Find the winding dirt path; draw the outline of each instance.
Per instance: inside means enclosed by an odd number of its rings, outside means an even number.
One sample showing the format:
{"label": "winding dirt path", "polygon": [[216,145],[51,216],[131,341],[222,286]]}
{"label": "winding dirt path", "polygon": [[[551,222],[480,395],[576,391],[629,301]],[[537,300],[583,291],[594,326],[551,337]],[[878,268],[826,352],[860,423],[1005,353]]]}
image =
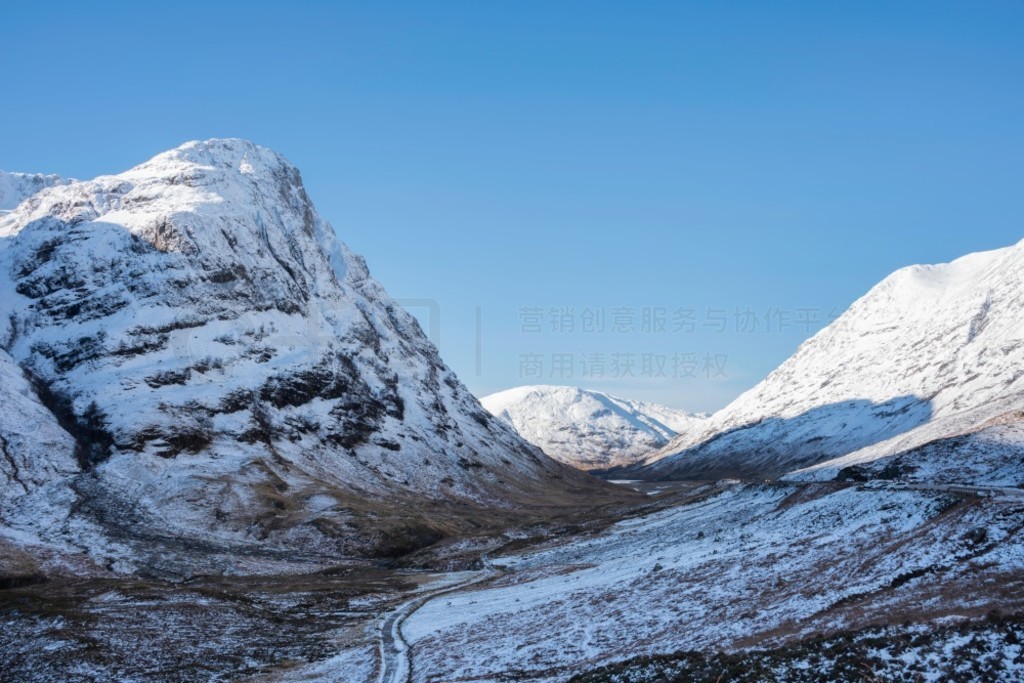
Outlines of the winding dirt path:
{"label": "winding dirt path", "polygon": [[400,605],[390,612],[382,619],[379,629],[379,653],[381,665],[377,683],[411,683],[412,665],[410,648],[402,633],[402,627],[405,621],[426,603],[440,596],[460,591],[487,581],[503,573],[500,568],[495,567],[485,560],[485,569],[474,572],[464,580],[454,584],[449,584],[419,595]]}

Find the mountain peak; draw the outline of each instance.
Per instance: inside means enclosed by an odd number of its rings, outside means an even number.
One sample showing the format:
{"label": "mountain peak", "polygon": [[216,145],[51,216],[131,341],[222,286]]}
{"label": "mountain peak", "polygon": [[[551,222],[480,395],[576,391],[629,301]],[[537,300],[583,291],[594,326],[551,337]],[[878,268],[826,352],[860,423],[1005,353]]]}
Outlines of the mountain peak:
{"label": "mountain peak", "polygon": [[213,138],[206,140],[193,140],[159,154],[127,171],[86,181],[61,178],[57,175],[0,172],[0,212],[12,212],[28,199],[34,199],[25,210],[36,215],[52,214],[55,206],[61,206],[61,218],[73,220],[93,220],[98,215],[115,208],[125,199],[135,207],[141,197],[157,211],[163,198],[169,210],[187,209],[202,203],[223,203],[242,206],[255,194],[298,205],[303,211],[310,202],[306,196],[298,169],[279,153],[241,138]]}
{"label": "mountain peak", "polygon": [[278,153],[243,139],[215,139],[189,142],[161,154],[123,173],[61,184],[52,181],[0,218],[0,235],[13,235],[27,228],[52,229],[54,219],[68,225],[92,224],[95,230],[116,225],[162,251],[175,252],[217,262],[270,260],[275,264],[298,259],[304,263],[288,265],[289,279],[295,279],[315,261],[303,257],[297,241],[299,232],[314,239],[329,259],[339,279],[346,273],[344,248],[337,244],[332,229],[318,217],[306,193],[298,170]]}
{"label": "mountain peak", "polygon": [[176,173],[187,167],[200,167],[208,170],[231,171],[244,175],[259,176],[298,175],[297,169],[282,155],[270,149],[241,138],[212,138],[205,140],[193,140],[159,154],[128,172],[133,175],[152,174],[160,175]]}

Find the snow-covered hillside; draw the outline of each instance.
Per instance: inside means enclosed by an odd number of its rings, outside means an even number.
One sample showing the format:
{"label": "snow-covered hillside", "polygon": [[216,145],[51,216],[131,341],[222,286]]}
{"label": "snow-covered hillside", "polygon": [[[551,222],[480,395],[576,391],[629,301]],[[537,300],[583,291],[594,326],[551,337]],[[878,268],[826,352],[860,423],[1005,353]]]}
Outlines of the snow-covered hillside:
{"label": "snow-covered hillside", "polygon": [[1010,248],[969,255],[948,264],[910,267],[895,272],[854,304],[842,317],[801,346],[797,352],[763,381],[706,421],[703,428],[687,433],[650,458],[640,472],[643,476],[664,477],[774,476],[864,449],[874,458],[902,452],[938,438],[960,433],[1024,405],[1024,242]]}
{"label": "snow-covered hillside", "polygon": [[[37,190],[0,218],[0,347],[31,376],[45,404],[77,442],[73,468],[65,447],[31,451],[34,470],[73,478],[77,513],[95,519],[112,534],[131,537],[140,529],[151,535],[350,553],[353,537],[365,545],[427,542],[443,532],[410,518],[393,539],[385,525],[366,522],[407,501],[508,506],[591,489],[598,484],[552,461],[486,412],[442,362],[414,319],[397,306],[314,210],[295,168],[276,153],[238,139],[188,143],[124,173],[88,181],[28,183]],[[12,368],[5,366],[7,391],[25,393]],[[54,441],[68,438],[49,427]]]}
{"label": "snow-covered hillside", "polygon": [[[790,645],[805,639],[883,624],[919,623],[922,633],[953,620],[982,617],[995,607],[1010,615],[1021,608],[1020,578],[1024,569],[1024,498],[979,500],[936,492],[818,484],[802,485],[739,485],[720,492],[696,493],[691,503],[620,523],[608,530],[571,543],[555,543],[544,551],[493,560],[505,571],[489,584],[430,600],[405,622],[404,633],[412,651],[413,681],[500,680],[508,678],[555,683],[600,666],[653,654],[686,651],[713,653]],[[648,678],[598,677],[593,680],[661,681],[656,666]]]}
{"label": "snow-covered hillside", "polygon": [[13,548],[37,542],[37,531],[59,529],[67,519],[75,497],[69,483],[80,470],[75,457],[75,440],[62,429],[53,413],[40,402],[35,389],[6,352],[0,351],[0,474],[0,576],[16,576],[39,571],[38,561],[27,561]]}
{"label": "snow-covered hillside", "polygon": [[663,447],[673,439],[696,428],[705,417],[660,405],[617,398],[600,392],[565,386],[538,385],[514,388],[484,397],[480,401],[486,409],[512,426],[521,436],[556,460],[584,470],[590,470],[629,465]]}
{"label": "snow-covered hillside", "polygon": [[[0,510],[19,496],[36,494],[39,490],[78,472],[78,465],[74,458],[75,442],[60,426],[54,415],[42,404],[21,370],[6,352],[0,351],[0,394],[3,398],[3,409],[0,413],[0,485]],[[9,518],[4,513],[0,519]]]}

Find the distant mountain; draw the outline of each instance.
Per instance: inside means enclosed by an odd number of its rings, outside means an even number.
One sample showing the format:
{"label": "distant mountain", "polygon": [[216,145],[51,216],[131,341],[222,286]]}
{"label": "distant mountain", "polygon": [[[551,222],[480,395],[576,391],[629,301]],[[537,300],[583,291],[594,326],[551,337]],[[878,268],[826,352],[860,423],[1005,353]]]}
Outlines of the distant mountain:
{"label": "distant mountain", "polygon": [[655,404],[625,400],[600,392],[573,387],[540,385],[519,387],[484,397],[480,401],[486,409],[512,426],[521,436],[556,460],[584,470],[597,470],[632,464],[662,447],[681,434],[698,428],[706,417]]}
{"label": "distant mountain", "polygon": [[[511,508],[592,491],[599,484],[550,460],[481,407],[439,357],[416,323],[369,275],[365,262],[342,245],[312,206],[295,167],[270,150],[237,139],[187,143],[122,174],[78,182],[48,176],[2,175],[5,214],[0,214],[0,337],[3,402],[16,408],[0,426],[9,456],[0,466],[5,533],[31,533],[35,539],[81,544],[68,527],[85,520],[103,532],[90,543],[106,564],[126,571],[164,561],[147,543],[275,548],[315,553],[394,552],[432,542],[450,531],[429,509]],[[54,498],[64,517],[47,524],[35,516],[33,491],[52,484],[74,495]],[[399,509],[398,527],[383,522]],[[38,440],[25,435],[38,424]]]}
{"label": "distant mountain", "polygon": [[772,477],[859,451],[863,460],[904,452],[934,440],[961,433],[1005,413],[1024,407],[1024,242],[1013,247],[965,256],[949,264],[907,267],[892,274],[857,302],[840,318],[801,346],[796,353],[763,381],[695,429],[684,434],[652,456],[633,474],[658,478]]}

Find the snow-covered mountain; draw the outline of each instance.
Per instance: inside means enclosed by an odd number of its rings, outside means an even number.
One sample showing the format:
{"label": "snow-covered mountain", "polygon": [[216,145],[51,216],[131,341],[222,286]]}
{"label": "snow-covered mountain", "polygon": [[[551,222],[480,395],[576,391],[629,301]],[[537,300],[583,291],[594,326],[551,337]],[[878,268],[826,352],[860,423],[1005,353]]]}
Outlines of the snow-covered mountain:
{"label": "snow-covered mountain", "polygon": [[482,406],[509,424],[526,440],[539,447],[552,458],[583,470],[592,470],[629,465],[663,447],[673,439],[698,427],[706,416],[694,414],[660,405],[617,398],[601,392],[566,386],[539,385],[519,387],[489,395],[481,399]]}
{"label": "snow-covered mountain", "polygon": [[705,422],[702,428],[685,434],[647,460],[639,474],[656,477],[774,476],[862,450],[860,461],[906,451],[933,440],[960,433],[1024,406],[1024,242],[1008,248],[965,256],[948,264],[902,268],[881,282],[831,325],[803,344],[795,354],[759,384]]}
{"label": "snow-covered mountain", "polygon": [[0,170],[0,213],[12,210],[25,199],[31,196],[44,188],[71,182],[56,175],[52,175],[20,173],[11,173]]}
{"label": "snow-covered mountain", "polygon": [[[188,143],[121,174],[65,183],[52,177],[4,175],[4,197],[22,196],[12,210],[0,215],[0,336],[3,401],[18,409],[5,411],[2,434],[13,455],[0,464],[6,533],[28,533],[53,541],[73,518],[89,518],[107,537],[135,544],[142,529],[148,538],[201,540],[333,553],[422,543],[447,533],[423,518],[431,504],[445,509],[482,503],[505,508],[590,490],[599,484],[550,460],[485,411],[441,360],[414,320],[393,301],[315,211],[293,166],[272,151],[238,139]],[[32,515],[31,494],[40,485],[64,486],[75,494],[64,502],[64,522],[45,525]],[[394,507],[411,509],[396,530],[380,521]],[[138,553],[105,559],[129,572]],[[44,439],[23,438],[35,423]]]}

